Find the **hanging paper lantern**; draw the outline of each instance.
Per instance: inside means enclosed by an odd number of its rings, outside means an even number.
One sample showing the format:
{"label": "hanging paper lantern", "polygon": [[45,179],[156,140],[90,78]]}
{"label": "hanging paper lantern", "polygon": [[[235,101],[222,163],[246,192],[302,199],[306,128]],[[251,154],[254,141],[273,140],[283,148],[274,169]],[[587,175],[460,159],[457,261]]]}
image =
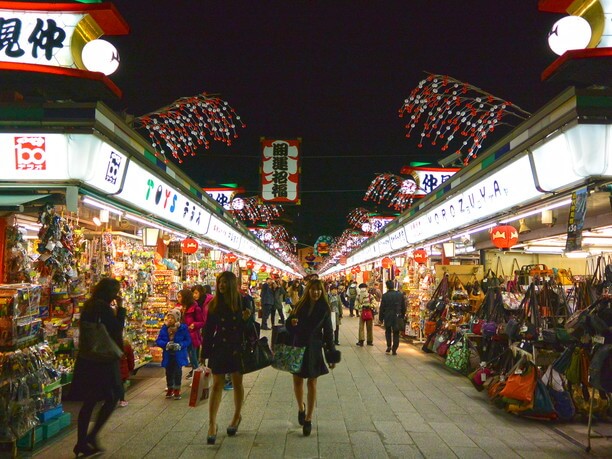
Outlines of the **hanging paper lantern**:
{"label": "hanging paper lantern", "polygon": [[255,262],[252,260],[248,260],[246,263],[247,270],[248,269],[253,269],[255,265]]}
{"label": "hanging paper lantern", "polygon": [[490,237],[492,242],[497,248],[501,249],[506,250],[510,248],[515,245],[518,241],[518,232],[516,228],[510,225],[501,225],[493,228],[490,233]]}
{"label": "hanging paper lantern", "polygon": [[199,245],[197,241],[195,239],[191,238],[185,238],[181,243],[181,249],[183,253],[187,254],[191,254],[195,253],[198,249]]}
{"label": "hanging paper lantern", "polygon": [[238,258],[235,254],[231,253],[229,253],[225,255],[225,258],[226,262],[231,263],[232,263],[236,262]]}
{"label": "hanging paper lantern", "polygon": [[360,273],[361,271],[361,270],[360,266],[356,266],[354,267],[355,273]]}
{"label": "hanging paper lantern", "polygon": [[381,262],[381,264],[384,269],[388,269],[391,268],[393,264],[393,260],[392,259],[388,257],[384,257]]}
{"label": "hanging paper lantern", "polygon": [[259,270],[259,272],[264,273],[267,271],[267,267],[264,265],[262,265]]}
{"label": "hanging paper lantern", "polygon": [[427,257],[428,259],[427,253],[425,249],[418,249],[413,251],[413,257],[414,261],[420,264],[425,264],[427,261]]}
{"label": "hanging paper lantern", "polygon": [[399,268],[395,268],[394,273],[394,274],[396,277],[400,275],[401,274],[401,270]]}

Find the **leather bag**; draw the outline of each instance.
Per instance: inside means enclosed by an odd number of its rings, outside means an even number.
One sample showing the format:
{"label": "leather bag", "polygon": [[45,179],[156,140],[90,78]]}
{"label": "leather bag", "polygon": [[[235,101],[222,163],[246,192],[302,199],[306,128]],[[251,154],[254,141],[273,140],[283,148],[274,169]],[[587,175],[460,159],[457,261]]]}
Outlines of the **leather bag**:
{"label": "leather bag", "polygon": [[111,362],[120,360],[124,354],[123,351],[110,336],[104,324],[99,319],[95,322],[85,321],[81,321],[80,328],[78,356],[88,360],[99,362]]}
{"label": "leather bag", "polygon": [[363,307],[361,311],[361,319],[365,321],[368,321],[373,320],[373,312],[371,308],[367,308]]}
{"label": "leather bag", "polygon": [[244,340],[242,346],[240,353],[240,373],[245,374],[259,370],[271,365],[273,361],[273,355],[268,343],[267,337],[263,337],[251,343],[249,340]]}
{"label": "leather bag", "polygon": [[534,396],[537,379],[537,369],[533,364],[522,358],[518,365],[512,373],[507,379],[505,386],[500,393],[502,397],[526,403],[530,403],[534,400]]}

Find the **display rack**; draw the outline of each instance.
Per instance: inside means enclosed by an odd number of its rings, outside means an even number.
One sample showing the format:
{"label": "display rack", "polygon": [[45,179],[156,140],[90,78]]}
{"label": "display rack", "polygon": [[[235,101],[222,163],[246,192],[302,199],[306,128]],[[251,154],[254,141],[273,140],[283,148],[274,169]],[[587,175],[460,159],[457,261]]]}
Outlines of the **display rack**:
{"label": "display rack", "polygon": [[143,306],[143,312],[145,323],[149,352],[152,357],[152,362],[156,363],[160,363],[162,359],[162,354],[161,349],[155,346],[155,341],[164,322],[164,319],[168,311],[174,307],[177,299],[177,295],[180,285],[177,278],[176,271],[172,270],[155,270],[151,276],[152,284],[152,291]]}

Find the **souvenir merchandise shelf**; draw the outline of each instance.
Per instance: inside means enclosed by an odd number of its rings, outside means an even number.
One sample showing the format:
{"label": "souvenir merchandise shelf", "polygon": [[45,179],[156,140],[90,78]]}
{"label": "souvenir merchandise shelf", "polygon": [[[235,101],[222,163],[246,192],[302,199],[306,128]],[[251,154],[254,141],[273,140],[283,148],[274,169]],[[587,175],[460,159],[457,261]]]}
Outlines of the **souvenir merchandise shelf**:
{"label": "souvenir merchandise shelf", "polygon": [[144,304],[143,307],[149,351],[153,362],[157,363],[161,362],[161,350],[155,346],[155,341],[164,322],[164,318],[167,312],[175,306],[177,299],[177,295],[180,285],[177,281],[176,272],[173,270],[155,270],[152,276],[152,292]]}
{"label": "souvenir merchandise shelf", "polygon": [[432,283],[434,279],[433,275],[429,269],[424,266],[413,263],[407,268],[407,276],[405,277],[402,289],[405,294],[407,309],[407,317],[404,337],[411,340],[416,343],[423,342],[424,338],[423,325],[427,316],[427,312],[425,306],[430,300],[433,289]]}
{"label": "souvenir merchandise shelf", "polygon": [[0,286],[0,350],[12,350],[32,344],[40,340],[39,335],[42,323],[39,317],[39,307],[41,298],[42,290],[41,286],[32,284],[4,284]]}

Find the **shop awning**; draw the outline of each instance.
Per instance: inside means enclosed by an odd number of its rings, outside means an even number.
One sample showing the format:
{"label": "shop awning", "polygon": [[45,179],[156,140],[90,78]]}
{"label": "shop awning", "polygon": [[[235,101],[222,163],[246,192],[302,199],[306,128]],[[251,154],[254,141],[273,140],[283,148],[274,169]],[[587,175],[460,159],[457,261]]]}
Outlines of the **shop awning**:
{"label": "shop awning", "polygon": [[26,195],[0,195],[0,211],[23,211],[23,205],[32,202],[52,196],[49,194],[28,194]]}

